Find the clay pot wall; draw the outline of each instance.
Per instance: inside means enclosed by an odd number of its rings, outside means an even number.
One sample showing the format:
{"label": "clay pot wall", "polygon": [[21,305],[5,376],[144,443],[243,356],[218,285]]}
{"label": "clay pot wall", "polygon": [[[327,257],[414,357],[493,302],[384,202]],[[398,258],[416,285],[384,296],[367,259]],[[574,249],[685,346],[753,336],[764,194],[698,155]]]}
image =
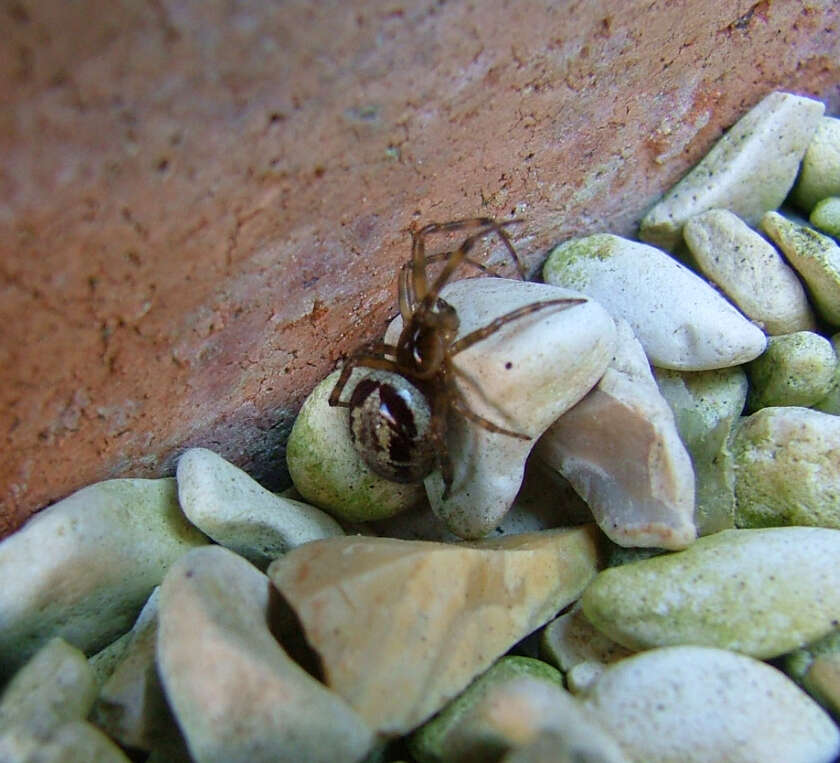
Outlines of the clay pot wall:
{"label": "clay pot wall", "polygon": [[395,273],[408,254],[407,229],[416,224],[479,214],[527,219],[515,239],[530,267],[537,268],[551,243],[594,230],[632,233],[643,212],[745,111],[773,88],[823,97],[834,114],[840,105],[840,8],[834,2],[638,2],[442,2],[422,1],[284,2],[45,0],[9,0],[0,7],[4,40],[0,41],[0,398],[0,536],[19,526],[33,511],[88,483],[112,477],[170,475],[177,453],[190,444],[211,447],[275,488],[285,481],[283,443],[297,408],[311,387],[356,345],[379,334],[395,309]]}

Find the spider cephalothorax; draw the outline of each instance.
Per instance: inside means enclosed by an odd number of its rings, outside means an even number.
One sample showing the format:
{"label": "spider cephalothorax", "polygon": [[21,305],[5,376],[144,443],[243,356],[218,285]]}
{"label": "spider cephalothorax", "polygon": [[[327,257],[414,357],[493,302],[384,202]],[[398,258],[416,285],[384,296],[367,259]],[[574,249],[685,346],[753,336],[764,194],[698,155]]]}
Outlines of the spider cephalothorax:
{"label": "spider cephalothorax", "polygon": [[[398,298],[403,327],[395,346],[382,342],[371,344],[348,359],[329,398],[329,405],[350,408],[350,432],[361,458],[378,475],[397,482],[418,482],[439,465],[445,485],[443,499],[447,497],[452,484],[452,470],[446,440],[446,420],[450,411],[455,411],[488,431],[525,440],[531,439],[528,435],[501,427],[471,410],[455,379],[459,372],[453,362],[454,356],[499,330],[503,325],[536,311],[552,306],[569,307],[585,300],[567,297],[536,302],[509,312],[458,339],[459,320],[455,308],[440,297],[440,293],[462,263],[468,263],[490,274],[488,269],[467,255],[479,239],[492,232],[499,236],[517,265],[520,275],[524,278],[523,268],[505,228],[519,220],[500,222],[484,217],[427,225],[412,234],[412,257],[400,270]],[[426,255],[425,240],[430,234],[474,229],[456,250]],[[348,401],[341,401],[341,394],[355,367],[366,367],[378,372],[363,379],[356,385]],[[436,262],[443,262],[441,270],[430,283],[427,266]]]}

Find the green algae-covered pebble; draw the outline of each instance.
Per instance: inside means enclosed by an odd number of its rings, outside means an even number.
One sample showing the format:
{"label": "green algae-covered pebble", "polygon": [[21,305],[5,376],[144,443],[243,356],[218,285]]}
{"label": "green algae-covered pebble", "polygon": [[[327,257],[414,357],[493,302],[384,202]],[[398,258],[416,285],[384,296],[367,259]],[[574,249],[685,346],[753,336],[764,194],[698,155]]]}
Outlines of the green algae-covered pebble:
{"label": "green algae-covered pebble", "polygon": [[734,527],[734,475],[729,447],[729,438],[733,425],[742,413],[747,396],[747,379],[742,367],[698,372],[683,372],[653,368],[660,390],[674,412],[679,433],[691,456],[696,476],[695,511],[694,520],[699,536]]}
{"label": "green algae-covered pebble", "polygon": [[747,366],[751,384],[749,398],[749,408],[754,411],[767,406],[811,406],[826,396],[830,390],[838,363],[834,349],[829,341],[817,333],[808,331],[800,331],[792,333],[770,337],[765,352]]}
{"label": "green algae-covered pebble", "polygon": [[824,232],[836,238],[840,237],[840,196],[834,196],[823,199],[816,204],[809,217],[810,223]]}
{"label": "green algae-covered pebble", "polygon": [[[383,479],[372,472],[363,462],[350,438],[347,408],[328,406],[328,398],[340,374],[336,371],[317,385],[305,402],[293,426],[287,445],[286,455],[288,468],[294,485],[305,500],[327,511],[337,518],[352,521],[369,521],[389,517],[409,508],[417,506],[425,500],[425,491],[422,483],[400,484]],[[345,398],[351,392],[352,380],[343,393]]]}
{"label": "green algae-covered pebble", "polygon": [[840,531],[820,528],[791,527],[748,530],[727,530],[701,538],[685,550],[601,571],[581,598],[585,616],[607,636],[631,649],[687,644],[719,647],[761,658],[775,657],[827,634],[840,622]]}
{"label": "green algae-covered pebble", "polygon": [[[840,415],[840,362],[838,362],[832,380],[830,388],[826,395],[818,401],[811,407],[824,412],[833,414]],[[836,355],[840,358],[840,333],[836,333],[829,339]]]}
{"label": "green algae-covered pebble", "polygon": [[743,419],[738,426],[732,445],[736,474],[736,525],[749,528],[791,525],[805,525],[840,529],[840,417],[802,407],[769,407]]}
{"label": "green algae-covered pebble", "polygon": [[810,291],[814,306],[823,318],[834,326],[840,325],[840,248],[834,240],[808,227],[797,223],[775,212],[769,212],[761,219],[761,227],[785,254],[789,262],[805,281]]}
{"label": "green algae-covered pebble", "polygon": [[814,643],[790,653],[785,659],[785,669],[808,693],[840,719],[840,627],[822,639]]}
{"label": "green algae-covered pebble", "polygon": [[153,588],[161,582],[168,567],[191,548],[209,543],[209,539],[188,522],[178,503],[175,479],[113,479],[88,486],[36,514],[19,530],[0,542],[0,680],[52,637],[59,636],[86,653],[95,653],[129,629]]}
{"label": "green algae-covered pebble", "polygon": [[419,728],[411,737],[410,748],[414,757],[422,763],[430,763],[444,760],[447,749],[447,737],[459,724],[465,714],[495,686],[523,677],[549,682],[562,688],[563,684],[562,674],[554,667],[543,661],[523,656],[509,656],[500,659],[482,675],[476,679],[455,699],[451,702],[430,721]]}
{"label": "green algae-covered pebble", "polygon": [[811,210],[818,201],[829,196],[840,196],[840,118],[823,116],[819,121],[816,130],[803,158],[799,176],[791,194],[792,201],[803,209]]}

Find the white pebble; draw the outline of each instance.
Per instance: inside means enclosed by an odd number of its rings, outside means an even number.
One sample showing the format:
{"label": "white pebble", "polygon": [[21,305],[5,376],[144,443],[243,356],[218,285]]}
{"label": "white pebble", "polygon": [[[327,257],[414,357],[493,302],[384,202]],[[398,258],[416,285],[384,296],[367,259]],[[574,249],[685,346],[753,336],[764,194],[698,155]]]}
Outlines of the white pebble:
{"label": "white pebble", "polygon": [[766,339],[764,333],[747,319],[705,281],[664,252],[651,246],[609,234],[598,234],[568,241],[553,250],[543,270],[545,282],[578,290],[599,301],[614,317],[628,320],[651,362],[658,367],[681,370],[705,370],[733,366],[752,360],[764,350]]}

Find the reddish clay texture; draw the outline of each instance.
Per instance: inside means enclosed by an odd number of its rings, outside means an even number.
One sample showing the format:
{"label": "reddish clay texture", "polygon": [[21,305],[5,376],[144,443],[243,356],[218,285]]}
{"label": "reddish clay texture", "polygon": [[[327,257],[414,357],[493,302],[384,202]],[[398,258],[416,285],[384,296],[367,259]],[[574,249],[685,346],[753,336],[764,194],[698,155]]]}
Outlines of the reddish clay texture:
{"label": "reddish clay texture", "polygon": [[183,0],[135,3],[10,0],[0,7],[0,320],[0,433],[0,537],[18,527],[33,511],[93,481],[114,477],[170,475],[178,453],[191,444],[211,447],[274,487],[284,483],[283,441],[298,406],[311,387],[359,343],[379,335],[395,309],[395,272],[408,255],[409,227],[478,214],[527,219],[513,237],[529,265],[536,269],[550,245],[575,234],[603,230],[631,234],[643,213],[740,115],[771,90],[784,89],[821,97],[835,114],[840,104],[840,9],[834,2],[611,2],[395,1],[253,3]]}

